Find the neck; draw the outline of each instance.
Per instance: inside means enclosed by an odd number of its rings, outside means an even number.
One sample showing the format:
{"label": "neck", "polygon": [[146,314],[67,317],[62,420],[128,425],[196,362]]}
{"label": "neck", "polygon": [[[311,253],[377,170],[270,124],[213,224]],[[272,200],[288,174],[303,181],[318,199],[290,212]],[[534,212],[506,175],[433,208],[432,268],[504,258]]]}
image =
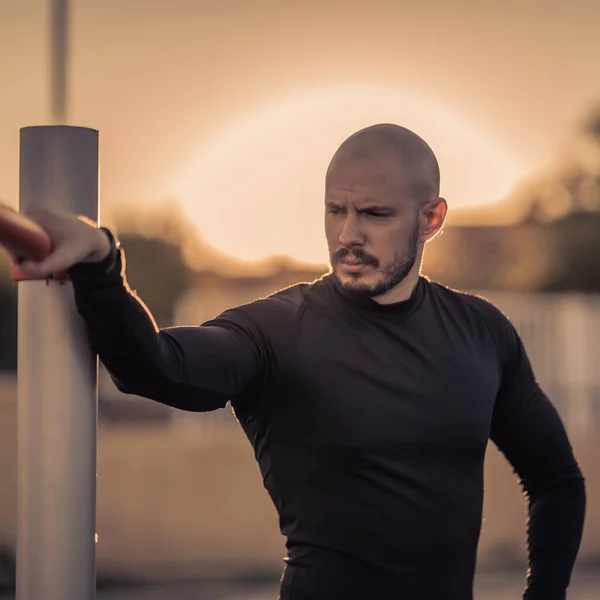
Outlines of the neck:
{"label": "neck", "polygon": [[413,294],[418,283],[420,274],[423,250],[422,248],[413,267],[409,273],[398,285],[381,295],[371,298],[376,302],[383,305],[396,303],[408,300]]}
{"label": "neck", "polygon": [[376,302],[383,305],[388,305],[408,300],[413,295],[419,280],[419,272],[417,271],[413,274],[412,272],[398,285],[384,294],[371,298]]}

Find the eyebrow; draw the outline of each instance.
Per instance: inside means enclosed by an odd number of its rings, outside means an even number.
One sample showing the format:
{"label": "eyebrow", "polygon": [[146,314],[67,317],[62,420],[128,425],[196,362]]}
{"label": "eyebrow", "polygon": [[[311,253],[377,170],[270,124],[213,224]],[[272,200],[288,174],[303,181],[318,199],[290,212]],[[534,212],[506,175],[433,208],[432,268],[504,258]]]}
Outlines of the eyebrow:
{"label": "eyebrow", "polygon": [[360,212],[371,211],[384,211],[393,212],[395,208],[389,207],[391,206],[376,204],[371,204],[362,208],[356,209]]}
{"label": "eyebrow", "polygon": [[[357,208],[358,213],[372,212],[376,212],[387,213],[391,214],[395,213],[397,209],[386,205],[376,204],[369,204],[361,208]],[[328,208],[337,207],[341,207],[343,203],[337,202],[334,200],[326,200],[325,205]]]}

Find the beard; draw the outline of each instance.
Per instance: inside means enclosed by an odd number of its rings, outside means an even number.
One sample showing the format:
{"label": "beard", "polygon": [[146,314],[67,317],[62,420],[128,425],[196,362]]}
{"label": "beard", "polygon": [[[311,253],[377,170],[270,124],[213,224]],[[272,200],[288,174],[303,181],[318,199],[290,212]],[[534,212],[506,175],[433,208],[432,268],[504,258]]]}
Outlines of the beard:
{"label": "beard", "polygon": [[347,297],[357,299],[370,299],[384,294],[398,285],[406,278],[413,268],[418,256],[420,230],[417,222],[404,251],[394,256],[393,260],[384,267],[379,273],[376,281],[369,282],[361,281],[361,273],[350,274],[351,280],[343,282],[336,273],[334,266],[336,262],[342,260],[349,255],[364,263],[376,269],[380,268],[380,264],[377,258],[367,253],[359,247],[353,249],[343,248],[331,256],[330,265],[332,279],[335,286],[341,294]]}

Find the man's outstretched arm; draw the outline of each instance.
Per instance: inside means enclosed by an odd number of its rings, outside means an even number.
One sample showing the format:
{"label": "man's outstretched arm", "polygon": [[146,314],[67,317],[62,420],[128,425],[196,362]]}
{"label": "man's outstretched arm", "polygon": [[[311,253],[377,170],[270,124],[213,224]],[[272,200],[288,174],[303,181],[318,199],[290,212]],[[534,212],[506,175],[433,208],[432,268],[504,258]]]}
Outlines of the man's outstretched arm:
{"label": "man's outstretched arm", "polygon": [[580,545],[584,521],[586,501],[584,479],[576,460],[562,422],[555,408],[536,382],[522,343],[513,328],[508,323],[504,338],[506,351],[502,385],[496,401],[490,437],[512,465],[521,482],[528,501],[528,527],[527,531],[529,564],[526,590],[523,597],[527,600],[564,600]]}
{"label": "man's outstretched arm", "polygon": [[100,262],[75,264],[69,271],[73,284],[77,309],[85,321],[92,346],[106,367],[116,385],[121,391],[146,397],[177,408],[194,411],[207,411],[222,407],[231,399],[244,393],[248,386],[257,384],[268,373],[268,343],[254,322],[242,311],[229,311],[210,324],[197,327],[175,327],[159,330],[150,312],[128,285],[125,277],[124,252],[117,249],[114,238],[110,235],[112,251]]}

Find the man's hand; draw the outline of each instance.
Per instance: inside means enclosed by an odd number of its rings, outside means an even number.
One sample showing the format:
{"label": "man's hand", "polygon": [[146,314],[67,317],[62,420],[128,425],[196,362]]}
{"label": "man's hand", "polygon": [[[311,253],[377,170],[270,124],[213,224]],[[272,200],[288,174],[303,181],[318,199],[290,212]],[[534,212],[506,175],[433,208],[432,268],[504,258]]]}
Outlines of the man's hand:
{"label": "man's hand", "polygon": [[110,252],[110,242],[108,237],[103,231],[99,230],[93,222],[84,217],[78,217],[72,214],[55,210],[33,207],[24,213],[44,229],[49,235],[52,241],[52,251],[47,257],[40,261],[33,261],[29,260],[18,262],[17,267],[19,272],[29,277],[45,278],[50,277],[55,273],[65,271],[76,264],[84,262],[98,262],[104,259]]}

